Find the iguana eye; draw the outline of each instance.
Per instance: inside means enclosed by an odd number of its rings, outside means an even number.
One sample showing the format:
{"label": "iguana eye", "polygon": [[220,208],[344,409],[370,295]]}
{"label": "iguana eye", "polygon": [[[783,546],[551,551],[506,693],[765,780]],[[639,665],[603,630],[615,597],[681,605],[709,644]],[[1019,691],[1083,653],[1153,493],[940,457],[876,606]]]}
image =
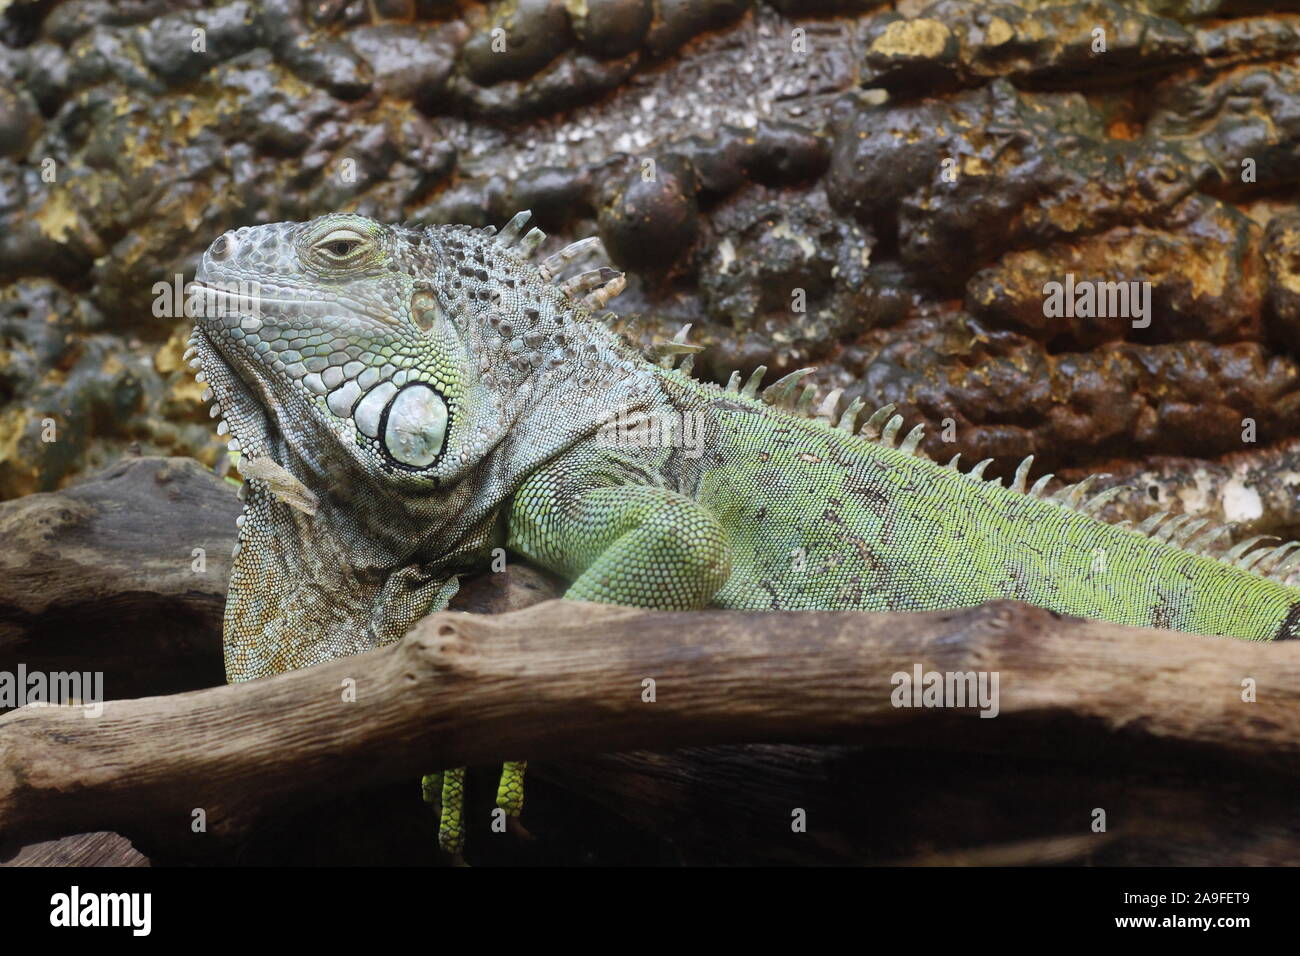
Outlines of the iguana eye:
{"label": "iguana eye", "polygon": [[340,262],[355,258],[357,254],[367,243],[367,238],[350,229],[338,229],[329,233],[314,244],[314,249],[328,259]]}

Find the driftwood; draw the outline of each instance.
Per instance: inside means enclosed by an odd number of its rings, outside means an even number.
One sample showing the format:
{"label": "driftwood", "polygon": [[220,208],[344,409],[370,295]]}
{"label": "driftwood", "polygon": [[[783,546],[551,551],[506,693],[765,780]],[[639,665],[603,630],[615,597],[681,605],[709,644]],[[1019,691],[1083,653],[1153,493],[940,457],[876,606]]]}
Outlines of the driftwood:
{"label": "driftwood", "polygon": [[211,686],[223,682],[220,625],[240,504],[231,488],[192,459],[133,458],[124,460],[86,482],[59,493],[35,494],[0,505],[0,670],[22,661],[31,670],[77,669],[104,672],[109,697],[130,697]]}
{"label": "driftwood", "polygon": [[[342,826],[383,827],[373,788],[397,787],[392,799],[415,804],[412,780],[433,767],[530,757],[536,781],[524,819],[541,833],[551,781],[570,787],[671,841],[670,856],[709,862],[1289,862],[1300,847],[1300,818],[1292,798],[1300,762],[1300,644],[1257,645],[1064,618],[1011,602],[933,614],[654,612],[554,602],[503,615],[433,615],[395,646],[264,681],[108,704],[96,720],[65,708],[27,708],[0,718],[0,837],[4,850],[76,832],[114,830],[163,860],[246,859],[260,836],[317,813],[340,827],[339,805],[369,805]],[[68,640],[122,672],[107,636],[92,646],[72,630],[41,632],[41,608],[91,607],[114,596],[113,572],[153,625],[164,607],[194,606],[213,634],[220,604],[160,572],[141,582],[151,564],[143,543],[122,570],[109,572],[114,541],[92,533],[100,509],[114,510],[114,495],[90,482],[79,490],[11,503],[0,509],[0,527],[22,527],[20,515],[56,514],[60,496],[88,503],[78,517],[24,540],[44,568],[45,596],[26,596],[10,581],[0,596],[8,653],[38,651],[71,667]],[[144,458],[110,471],[101,483],[130,487],[138,520],[154,520],[168,553],[188,543],[184,529],[220,490],[195,466]],[[984,720],[973,710],[896,708],[890,675],[925,670],[998,672],[1001,714]],[[134,649],[157,648],[160,669],[201,674],[184,620],[151,635],[133,634],[130,617],[117,624]],[[516,607],[552,593],[544,578],[515,573],[467,589],[465,600],[482,611]],[[69,535],[79,535],[88,556],[58,581]],[[474,807],[470,847],[488,840],[488,807]],[[1246,678],[1257,682],[1257,703],[1241,700]],[[1107,812],[1107,831],[1092,832],[1096,809]],[[791,830],[797,809],[807,813],[807,832]],[[344,682],[355,681],[356,702],[343,700]],[[654,702],[643,700],[645,679],[654,680]]]}
{"label": "driftwood", "polygon": [[83,833],[58,840],[47,841],[26,846],[10,860],[3,862],[0,866],[57,866],[146,867],[150,865],[149,860],[137,851],[126,839],[112,832]]}
{"label": "driftwood", "polygon": [[[555,601],[502,616],[435,614],[393,647],[259,682],[163,697],[108,703],[98,720],[71,708],[27,708],[0,719],[0,825],[8,839],[24,841],[87,829],[111,829],[174,845],[199,808],[219,841],[237,840],[273,806],[301,803],[315,793],[354,793],[368,780],[412,779],[428,767],[489,763],[525,754],[536,757],[735,741],[828,740],[913,746],[940,738],[950,750],[1058,759],[1077,754],[1077,738],[1107,733],[1109,750],[1125,753],[1135,768],[1158,747],[1194,747],[1202,759],[1293,778],[1300,774],[1300,645],[1271,647],[1109,626],[1004,602],[969,611],[911,615],[803,614],[793,640],[788,614],[649,612]],[[920,663],[926,670],[999,672],[1001,714],[989,721],[968,710],[906,710],[892,706],[890,676]],[[1240,702],[1241,679],[1268,673],[1259,703]],[[758,828],[784,835],[796,805],[788,805]],[[1080,793],[1080,837],[1094,802]],[[656,681],[655,702],[642,700],[644,679]],[[733,759],[731,770],[742,778],[757,766]],[[339,689],[355,681],[357,700],[345,703]]]}

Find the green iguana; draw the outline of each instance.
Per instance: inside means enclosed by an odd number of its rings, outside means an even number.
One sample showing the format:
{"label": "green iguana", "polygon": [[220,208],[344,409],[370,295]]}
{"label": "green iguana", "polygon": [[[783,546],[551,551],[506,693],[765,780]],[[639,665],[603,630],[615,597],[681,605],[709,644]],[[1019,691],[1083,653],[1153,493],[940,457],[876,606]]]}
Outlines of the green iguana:
{"label": "green iguana", "polygon": [[[214,241],[195,275],[200,301],[190,355],[242,462],[245,502],[225,612],[224,643],[228,680],[243,681],[395,642],[420,618],[447,605],[461,574],[487,565],[492,549],[502,546],[568,579],[567,598],[657,608],[928,610],[1013,598],[1055,611],[1116,622],[1259,640],[1300,635],[1300,590],[1284,583],[1300,564],[1299,545],[1221,544],[1228,530],[1182,516],[1155,515],[1137,528],[1106,524],[1091,516],[1117,489],[1086,498],[1088,481],[1046,494],[1047,475],[1027,489],[1028,458],[1008,486],[983,478],[987,460],[965,473],[919,454],[920,427],[895,444],[902,420],[886,405],[858,427],[861,400],[841,409],[838,390],[817,403],[801,369],[759,392],[764,368],[721,387],[690,376],[694,348],[678,335],[652,363],[599,319],[607,302],[624,285],[621,274],[603,267],[562,279],[594,242],[585,239],[534,265],[529,261],[544,237],[521,212],[504,228],[388,226],[353,214],[235,229]],[[424,780],[442,804],[441,842],[455,850],[462,839],[459,771]],[[522,799],[522,763],[507,765],[497,801],[516,814]]]}

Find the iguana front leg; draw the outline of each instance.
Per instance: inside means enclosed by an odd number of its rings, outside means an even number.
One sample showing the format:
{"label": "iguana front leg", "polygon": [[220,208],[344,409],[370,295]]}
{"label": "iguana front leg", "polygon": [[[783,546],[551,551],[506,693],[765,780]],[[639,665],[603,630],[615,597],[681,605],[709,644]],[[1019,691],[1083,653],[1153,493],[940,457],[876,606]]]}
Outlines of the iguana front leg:
{"label": "iguana front leg", "polygon": [[566,467],[554,465],[535,474],[517,491],[509,518],[508,547],[572,581],[565,598],[659,609],[695,609],[705,607],[730,575],[731,549],[727,534],[711,512],[683,494],[665,488],[631,484],[600,484],[577,487]]}
{"label": "iguana front leg", "polygon": [[[693,609],[705,606],[730,575],[730,549],[727,536],[713,515],[690,499],[668,489],[629,484],[590,484],[575,489],[572,469],[553,465],[530,478],[517,493],[509,518],[508,547],[574,581],[565,598],[664,609]],[[458,858],[463,844],[462,800],[464,768],[424,778],[426,798],[440,814],[440,846]],[[498,788],[497,806],[516,818],[522,809],[525,761],[505,763]]]}

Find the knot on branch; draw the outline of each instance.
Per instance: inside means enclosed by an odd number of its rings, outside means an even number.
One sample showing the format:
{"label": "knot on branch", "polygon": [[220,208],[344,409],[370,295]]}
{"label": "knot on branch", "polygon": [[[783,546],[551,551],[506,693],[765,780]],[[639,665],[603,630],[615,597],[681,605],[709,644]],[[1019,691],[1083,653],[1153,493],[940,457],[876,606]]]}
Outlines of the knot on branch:
{"label": "knot on branch", "polygon": [[422,621],[403,638],[398,647],[408,666],[442,676],[467,676],[470,670],[469,663],[476,655],[473,639],[466,632],[465,623],[458,619],[465,615],[443,612]]}

